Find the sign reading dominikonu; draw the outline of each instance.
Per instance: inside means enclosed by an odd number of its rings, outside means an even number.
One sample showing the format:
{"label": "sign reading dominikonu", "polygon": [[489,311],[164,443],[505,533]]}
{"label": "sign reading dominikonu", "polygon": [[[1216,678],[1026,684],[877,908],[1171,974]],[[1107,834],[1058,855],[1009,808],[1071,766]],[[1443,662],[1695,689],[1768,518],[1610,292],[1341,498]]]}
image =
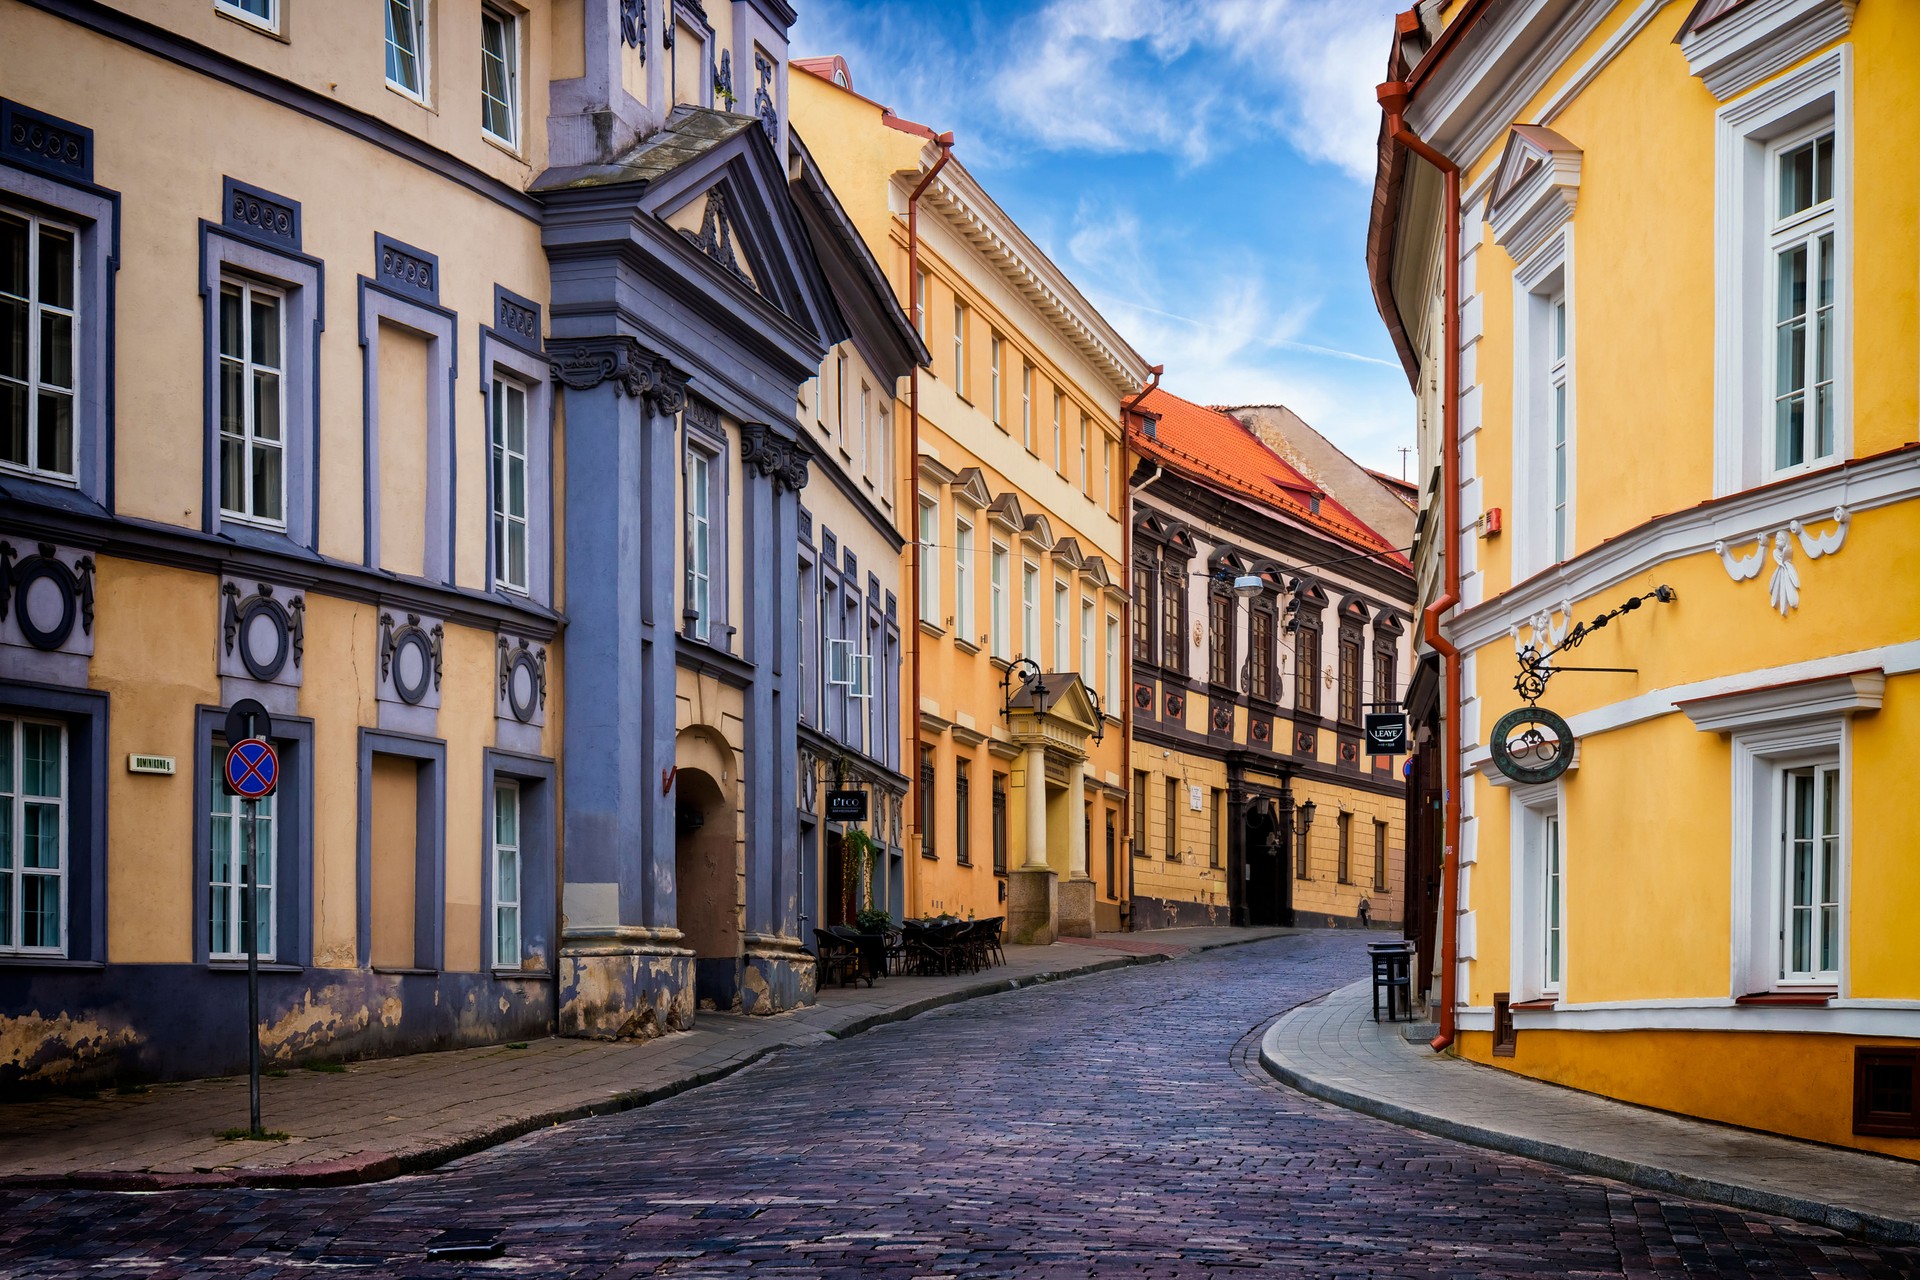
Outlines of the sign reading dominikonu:
{"label": "sign reading dominikonu", "polygon": [[868,795],[864,790],[829,790],[826,797],[826,816],[829,821],[864,822],[869,818]]}

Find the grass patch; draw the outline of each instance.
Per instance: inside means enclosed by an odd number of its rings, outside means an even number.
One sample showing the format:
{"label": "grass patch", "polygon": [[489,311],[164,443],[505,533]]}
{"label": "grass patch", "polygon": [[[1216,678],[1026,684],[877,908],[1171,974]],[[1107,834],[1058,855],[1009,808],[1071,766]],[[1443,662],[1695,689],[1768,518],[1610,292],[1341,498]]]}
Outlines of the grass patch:
{"label": "grass patch", "polygon": [[506,1048],[518,1050],[529,1048],[529,1042],[508,1042],[505,1046]]}
{"label": "grass patch", "polygon": [[261,1131],[257,1133],[244,1126],[237,1126],[215,1132],[214,1137],[223,1140],[248,1140],[285,1141],[289,1140],[290,1135],[283,1131]]}
{"label": "grass patch", "polygon": [[347,1070],[344,1064],[336,1062],[318,1062],[307,1064],[305,1069],[312,1072],[321,1073],[343,1073]]}

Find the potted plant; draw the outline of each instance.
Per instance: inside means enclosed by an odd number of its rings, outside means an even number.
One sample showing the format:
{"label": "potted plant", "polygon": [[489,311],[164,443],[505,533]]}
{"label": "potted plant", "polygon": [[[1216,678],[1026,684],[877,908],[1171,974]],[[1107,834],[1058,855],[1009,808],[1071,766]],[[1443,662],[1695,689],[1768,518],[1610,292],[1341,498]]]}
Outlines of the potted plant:
{"label": "potted plant", "polygon": [[881,846],[868,832],[854,827],[843,835],[843,847],[847,856],[853,860],[859,877],[861,909],[855,915],[856,925],[862,933],[884,933],[892,924],[890,913],[875,907],[873,899],[873,872],[881,852]]}

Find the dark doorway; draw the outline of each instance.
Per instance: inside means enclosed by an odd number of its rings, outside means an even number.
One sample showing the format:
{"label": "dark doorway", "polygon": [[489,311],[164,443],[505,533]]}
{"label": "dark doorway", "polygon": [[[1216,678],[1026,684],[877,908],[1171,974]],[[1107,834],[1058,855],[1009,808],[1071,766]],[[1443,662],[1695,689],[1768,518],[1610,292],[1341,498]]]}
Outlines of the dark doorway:
{"label": "dark doorway", "polygon": [[1275,807],[1271,799],[1261,798],[1249,802],[1244,821],[1243,843],[1246,871],[1247,924],[1258,927],[1291,925],[1292,921],[1290,868],[1285,857],[1284,842],[1278,838]]}
{"label": "dark doorway", "polygon": [[740,890],[734,813],[719,785],[704,771],[681,769],[676,777],[676,886],[678,923],[687,945],[696,954],[696,999],[701,1006],[725,1011],[738,1004],[742,955],[739,909]]}
{"label": "dark doorway", "polygon": [[848,855],[842,833],[829,828],[825,840],[826,851],[822,909],[824,914],[823,926],[828,927],[853,923],[859,909],[859,869]]}

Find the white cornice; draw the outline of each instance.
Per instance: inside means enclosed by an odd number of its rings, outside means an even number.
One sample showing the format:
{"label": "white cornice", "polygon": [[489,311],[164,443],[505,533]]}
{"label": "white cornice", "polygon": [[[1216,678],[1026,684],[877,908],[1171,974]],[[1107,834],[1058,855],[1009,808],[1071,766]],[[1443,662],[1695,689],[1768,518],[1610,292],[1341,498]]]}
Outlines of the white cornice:
{"label": "white cornice", "polygon": [[1487,217],[1496,241],[1516,263],[1524,261],[1547,237],[1571,220],[1577,205],[1583,154],[1576,148],[1541,150],[1516,131],[1510,134],[1509,151],[1522,150],[1503,159],[1500,167],[1504,170],[1510,162],[1533,165],[1508,186],[1496,181],[1489,200]]}
{"label": "white cornice", "polygon": [[1687,35],[1679,42],[1692,73],[1723,103],[1818,49],[1849,33],[1857,0],[1750,0],[1698,31]]}
{"label": "white cornice", "polygon": [[1877,711],[1882,705],[1886,682],[1885,669],[1875,668],[1833,676],[1766,685],[1742,691],[1678,700],[1674,705],[1704,732],[1729,732],[1769,726],[1794,720]]}
{"label": "white cornice", "polygon": [[1138,391],[1148,376],[1147,363],[1091,304],[1064,273],[1039,249],[957,161],[950,162],[921,198],[921,209],[939,216],[952,231],[977,252],[1100,377],[1110,393],[1123,400]]}

